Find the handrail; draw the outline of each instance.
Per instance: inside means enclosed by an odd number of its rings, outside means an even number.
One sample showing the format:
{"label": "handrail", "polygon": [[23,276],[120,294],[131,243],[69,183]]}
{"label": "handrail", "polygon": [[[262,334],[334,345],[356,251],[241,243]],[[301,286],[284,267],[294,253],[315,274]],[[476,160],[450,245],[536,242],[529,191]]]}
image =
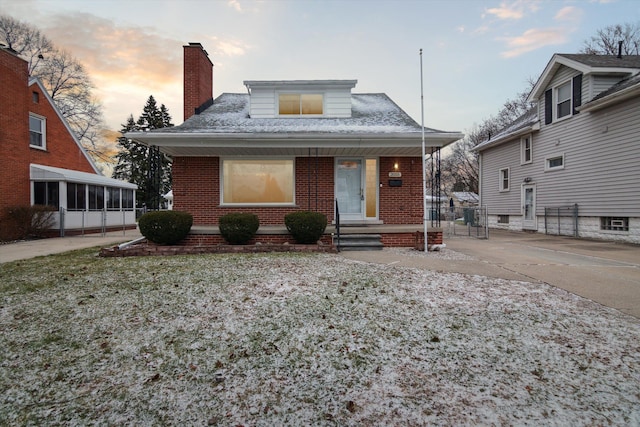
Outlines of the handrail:
{"label": "handrail", "polygon": [[335,200],[335,224],[337,239],[337,251],[340,252],[340,218],[339,207],[337,197]]}

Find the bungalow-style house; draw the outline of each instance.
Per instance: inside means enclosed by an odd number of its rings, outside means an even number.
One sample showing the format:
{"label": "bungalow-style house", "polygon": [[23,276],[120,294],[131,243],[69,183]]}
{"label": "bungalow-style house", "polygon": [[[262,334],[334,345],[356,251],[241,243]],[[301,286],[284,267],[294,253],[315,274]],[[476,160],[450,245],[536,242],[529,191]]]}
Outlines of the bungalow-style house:
{"label": "bungalow-style house", "polygon": [[536,106],[497,135],[475,147],[479,154],[480,170],[480,204],[488,206],[489,226],[515,230],[528,230],[565,235],[640,243],[640,56],[567,54],[554,54],[527,99]]}
{"label": "bungalow-style house", "polygon": [[136,226],[134,206],[136,185],[105,177],[100,173],[41,83],[37,78],[29,78],[27,62],[19,57],[11,49],[0,47],[0,129],[0,225],[0,234],[6,234],[8,239],[11,233],[7,209],[20,206],[45,205],[55,208],[53,236],[111,229],[131,228]]}
{"label": "bungalow-style house", "polygon": [[[125,135],[138,142],[156,147],[173,159],[173,209],[191,213],[195,220],[189,240],[202,244],[222,242],[215,228],[221,215],[233,212],[252,212],[259,216],[261,227],[255,239],[273,242],[290,241],[283,223],[285,215],[298,209],[324,212],[330,224],[335,223],[338,212],[341,225],[358,226],[359,234],[375,232],[385,246],[412,246],[415,234],[423,223],[423,205],[421,145],[422,128],[386,95],[381,93],[357,94],[350,92],[357,84],[356,80],[243,81],[248,93],[225,93],[212,100],[212,63],[201,44],[191,43],[184,47],[184,123],[178,126]],[[460,133],[425,129],[426,153],[432,153],[462,137]]]}

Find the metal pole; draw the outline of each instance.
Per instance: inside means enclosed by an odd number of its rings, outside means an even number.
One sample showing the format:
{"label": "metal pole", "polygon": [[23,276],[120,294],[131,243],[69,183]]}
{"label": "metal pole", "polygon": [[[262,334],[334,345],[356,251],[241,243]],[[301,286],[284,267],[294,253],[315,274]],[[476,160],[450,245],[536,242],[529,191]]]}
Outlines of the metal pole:
{"label": "metal pole", "polygon": [[426,176],[426,156],[425,141],[424,118],[424,107],[423,74],[422,49],[420,49],[420,76],[421,98],[421,131],[422,141],[421,145],[422,163],[422,178],[423,200],[423,216],[424,238],[424,253],[428,252],[428,243],[427,245],[428,237],[427,212]]}

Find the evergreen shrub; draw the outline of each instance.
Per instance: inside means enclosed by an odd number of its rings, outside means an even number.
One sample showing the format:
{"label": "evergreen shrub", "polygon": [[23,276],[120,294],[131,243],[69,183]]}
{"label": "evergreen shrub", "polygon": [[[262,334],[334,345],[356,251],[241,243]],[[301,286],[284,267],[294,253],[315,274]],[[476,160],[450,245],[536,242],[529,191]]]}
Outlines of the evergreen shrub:
{"label": "evergreen shrub", "polygon": [[219,217],[219,229],[222,236],[229,244],[235,244],[242,245],[248,243],[255,235],[259,227],[259,220],[256,214],[249,213],[230,213]]}
{"label": "evergreen shrub", "polygon": [[146,213],[139,218],[138,224],[141,234],[150,241],[159,244],[174,245],[184,239],[188,234],[193,223],[193,219],[192,215],[186,212],[169,210],[167,211],[155,211]]}
{"label": "evergreen shrub", "polygon": [[296,212],[290,213],[285,216],[285,225],[297,243],[306,244],[312,244],[317,242],[321,237],[326,229],[327,221],[327,217],[323,214],[318,212],[304,211],[298,211]]}

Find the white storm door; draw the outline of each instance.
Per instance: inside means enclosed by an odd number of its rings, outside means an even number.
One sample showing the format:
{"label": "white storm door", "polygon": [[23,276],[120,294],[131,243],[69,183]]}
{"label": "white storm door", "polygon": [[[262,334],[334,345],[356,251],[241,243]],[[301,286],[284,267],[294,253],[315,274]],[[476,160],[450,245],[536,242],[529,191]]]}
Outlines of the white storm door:
{"label": "white storm door", "polygon": [[522,195],[523,217],[523,221],[522,225],[523,229],[532,230],[537,230],[536,205],[536,189],[535,185],[523,185]]}
{"label": "white storm door", "polygon": [[335,192],[339,210],[341,221],[354,221],[363,220],[364,216],[363,160],[360,158],[352,159],[341,158],[336,160],[336,177]]}

